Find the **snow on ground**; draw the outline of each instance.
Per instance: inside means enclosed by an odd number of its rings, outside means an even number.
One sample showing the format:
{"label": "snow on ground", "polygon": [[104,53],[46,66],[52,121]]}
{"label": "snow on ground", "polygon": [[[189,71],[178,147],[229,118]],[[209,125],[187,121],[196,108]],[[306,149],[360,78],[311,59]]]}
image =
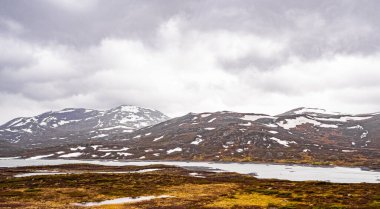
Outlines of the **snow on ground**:
{"label": "snow on ground", "polygon": [[103,146],[101,145],[92,145],[91,147],[95,150],[99,147]]}
{"label": "snow on ground", "polygon": [[108,134],[99,134],[99,135],[91,137],[92,138],[100,138],[108,136]]}
{"label": "snow on ground", "polygon": [[133,139],[141,138],[141,135],[136,135],[138,136],[133,137]]}
{"label": "snow on ground", "polygon": [[111,153],[109,152],[107,153],[105,153],[102,157],[101,155],[102,158],[105,157],[109,156]]}
{"label": "snow on ground", "polygon": [[95,202],[79,203],[75,203],[71,205],[78,206],[85,206],[83,207],[95,206],[110,205],[115,204],[134,203],[138,202],[147,201],[155,199],[166,198],[170,198],[174,196],[165,195],[161,195],[159,196],[149,196],[131,197],[119,198],[111,200],[107,200],[99,202]]}
{"label": "snow on ground", "polygon": [[24,128],[26,129],[20,129],[25,132],[32,133],[32,130],[30,129]]}
{"label": "snow on ground", "polygon": [[155,137],[153,141],[157,141],[164,138],[164,135],[161,136],[156,138]]}
{"label": "snow on ground", "polygon": [[208,117],[212,114],[201,114],[202,119],[203,118]]}
{"label": "snow on ground", "polygon": [[60,151],[56,152],[56,154],[62,154],[66,152],[63,151]]}
{"label": "snow on ground", "polygon": [[167,150],[167,154],[170,154],[176,152],[181,152],[182,150],[182,148],[178,147],[173,149]]}
{"label": "snow on ground", "polygon": [[276,118],[271,116],[265,115],[245,115],[241,118],[239,119],[251,121],[256,121],[256,120],[264,118],[274,119]]}
{"label": "snow on ground", "polygon": [[130,156],[134,154],[131,153],[123,152],[117,152],[118,155],[126,156]]}
{"label": "snow on ground", "polygon": [[337,115],[342,114],[338,112],[333,112],[325,110],[326,109],[312,108],[303,108],[301,109],[293,112],[296,114],[314,113],[324,114]]}
{"label": "snow on ground", "polygon": [[121,111],[124,112],[138,113],[139,112],[139,108],[135,106],[125,105],[126,106],[121,106]]}
{"label": "snow on ground", "polygon": [[279,126],[276,124],[263,124],[266,126],[271,128],[275,128]]}
{"label": "snow on ground", "polygon": [[49,154],[47,155],[41,155],[28,158],[27,159],[33,160],[40,159],[52,156],[55,154]]}
{"label": "snow on ground", "polygon": [[347,153],[357,152],[357,150],[342,150],[342,152]]}
{"label": "snow on ground", "polygon": [[71,151],[83,150],[87,148],[85,147],[79,146],[75,148],[70,148]]}
{"label": "snow on ground", "polygon": [[[106,131],[116,129],[130,129],[130,127],[128,127],[121,125],[117,125],[119,126],[115,126],[104,128],[98,130],[101,130]],[[126,130],[129,131],[134,131],[132,130]]]}
{"label": "snow on ground", "polygon": [[360,125],[355,125],[357,126],[347,127],[347,129],[358,129],[363,130],[364,128]]}
{"label": "snow on ground", "polygon": [[104,152],[117,152],[129,150],[129,148],[128,147],[124,147],[120,149],[107,149],[109,148],[100,149],[97,151]]}
{"label": "snow on ground", "polygon": [[355,121],[364,120],[372,118],[372,116],[341,116],[343,117],[335,118],[315,118],[315,119],[323,121],[329,121],[340,122]]}
{"label": "snow on ground", "polygon": [[205,176],[203,176],[198,173],[194,173],[196,172],[192,173],[189,173],[190,176],[201,178],[205,178]]}
{"label": "snow on ground", "polygon": [[203,129],[207,130],[214,130],[216,128],[212,127],[208,127]]}
{"label": "snow on ground", "polygon": [[360,137],[361,139],[366,138],[369,132],[366,130],[365,133],[364,131]]}
{"label": "snow on ground", "polygon": [[279,122],[277,124],[281,127],[285,129],[289,129],[294,128],[297,126],[308,123],[321,127],[328,128],[338,128],[338,126],[337,125],[329,124],[324,124],[318,121],[307,118],[303,116],[299,117],[294,118],[296,119],[286,119]]}
{"label": "snow on ground", "polygon": [[84,153],[79,152],[73,152],[75,153],[70,153],[63,155],[58,156],[64,158],[78,157],[82,155]]}
{"label": "snow on ground", "polygon": [[239,153],[243,152],[243,149],[240,148],[235,151]]}
{"label": "snow on ground", "polygon": [[146,133],[145,136],[147,136],[151,135],[151,133]]}
{"label": "snow on ground", "polygon": [[288,141],[279,139],[275,137],[272,137],[268,138],[278,143],[279,144],[280,144],[286,147],[289,147],[289,144],[296,144],[296,142],[292,141]]}
{"label": "snow on ground", "polygon": [[216,118],[212,118],[212,119],[208,121],[208,123],[212,123],[215,119],[216,121]]}
{"label": "snow on ground", "polygon": [[157,157],[160,156],[160,153],[154,153],[153,155]]}
{"label": "snow on ground", "polygon": [[203,141],[202,137],[201,139],[202,136],[198,135],[195,139],[195,140],[190,143],[196,145],[197,145]]}
{"label": "snow on ground", "polygon": [[275,134],[279,133],[276,131],[267,131],[270,133]]}

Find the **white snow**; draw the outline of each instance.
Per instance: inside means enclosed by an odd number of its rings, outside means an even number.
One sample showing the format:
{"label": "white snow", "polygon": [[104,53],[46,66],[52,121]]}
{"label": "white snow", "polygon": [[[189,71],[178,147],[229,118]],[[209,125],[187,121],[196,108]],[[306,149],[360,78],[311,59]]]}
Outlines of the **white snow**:
{"label": "white snow", "polygon": [[126,156],[130,156],[134,154],[131,153],[123,152],[117,152],[118,155]]}
{"label": "white snow", "polygon": [[108,136],[108,134],[100,134],[98,135],[90,138],[100,138]]}
{"label": "white snow", "polygon": [[52,156],[55,154],[49,154],[47,155],[41,155],[28,158],[26,159],[33,160],[40,159]]}
{"label": "white snow", "polygon": [[363,130],[364,128],[360,125],[355,125],[357,126],[347,127],[347,129],[358,129]]}
{"label": "white snow", "polygon": [[360,137],[362,139],[367,137],[368,133],[367,129],[365,132],[364,131]]}
{"label": "white snow", "polygon": [[26,129],[20,129],[25,132],[32,133],[32,130],[30,129],[24,128]]}
{"label": "white snow", "polygon": [[214,130],[216,128],[212,127],[208,127],[203,129],[207,130]]}
{"label": "white snow", "polygon": [[85,147],[77,146],[79,147],[74,148],[70,148],[71,151],[83,150],[87,148]]}
{"label": "white snow", "polygon": [[357,150],[342,150],[342,152],[347,153],[357,152]]}
{"label": "white snow", "polygon": [[279,125],[275,124],[263,124],[266,126],[271,128],[275,128]]}
{"label": "white snow", "polygon": [[164,135],[161,136],[156,138],[155,137],[153,141],[157,141],[164,138]]}
{"label": "white snow", "polygon": [[56,152],[56,154],[62,154],[66,152],[63,151],[60,151]]}
{"label": "white snow", "polygon": [[157,157],[160,156],[160,153],[154,153],[153,155]]}
{"label": "white snow", "polygon": [[201,114],[202,119],[203,118],[211,116],[211,114]]}
{"label": "white snow", "polygon": [[105,153],[102,157],[101,155],[102,158],[110,155],[112,153],[109,152],[107,153]]}
{"label": "white snow", "polygon": [[304,153],[309,152],[310,152],[310,149],[304,149],[303,152],[306,152]]}
{"label": "white snow", "polygon": [[137,113],[139,112],[139,108],[135,106],[125,105],[126,106],[121,106],[121,111],[126,112]]}
{"label": "white snow", "polygon": [[133,203],[145,201],[162,198],[170,198],[174,196],[165,195],[161,195],[159,196],[147,196],[133,197],[119,198],[111,200],[107,200],[99,202],[95,202],[79,203],[75,203],[71,205],[78,206],[82,206],[87,207],[96,206],[109,205],[116,204]]}
{"label": "white snow", "polygon": [[251,121],[255,121],[259,119],[264,118],[274,119],[275,117],[270,116],[266,115],[245,115],[241,118],[239,119]]}
{"label": "white snow", "polygon": [[315,119],[323,121],[333,121],[340,122],[355,121],[364,120],[372,118],[372,116],[341,116],[343,117],[335,118],[315,118]]}
{"label": "white snow", "polygon": [[293,112],[296,114],[312,113],[327,114],[334,115],[338,115],[342,113],[337,112],[333,112],[325,110],[326,109],[312,108],[303,108],[301,109]]}
{"label": "white snow", "polygon": [[145,136],[147,136],[151,135],[151,133],[146,133]]}
{"label": "white snow", "polygon": [[73,153],[69,153],[64,155],[58,156],[64,158],[78,157],[82,155],[84,153],[79,152],[75,152]]}
{"label": "white snow", "polygon": [[193,172],[194,173],[189,173],[190,176],[201,178],[205,178],[205,176],[203,176],[197,173]]}
{"label": "white snow", "polygon": [[216,118],[212,118],[212,119],[208,121],[208,123],[212,123],[215,119],[216,121]]}
{"label": "white snow", "polygon": [[279,133],[276,131],[267,131],[270,133],[275,134]]}
{"label": "white snow", "polygon": [[288,141],[279,139],[275,137],[272,137],[268,138],[278,143],[279,144],[280,144],[286,147],[289,147],[289,144],[294,143],[292,144],[296,144],[296,142],[292,141]]}
{"label": "white snow", "polygon": [[95,150],[99,147],[103,146],[101,145],[92,145],[91,147]]}
{"label": "white snow", "polygon": [[136,135],[138,136],[133,137],[133,139],[141,138],[141,135]]}
{"label": "white snow", "polygon": [[75,111],[76,110],[72,108],[68,108],[60,111],[55,112],[57,113],[66,113]]}
{"label": "white snow", "polygon": [[[130,129],[130,127],[128,127],[121,125],[117,125],[119,126],[115,126],[106,128],[98,129],[100,130],[109,131],[107,130],[120,129]],[[132,130],[122,130],[125,131],[134,131]]]}
{"label": "white snow", "polygon": [[308,123],[318,126],[326,128],[338,128],[338,126],[337,125],[327,124],[322,124],[321,122],[307,118],[303,116],[299,117],[294,118],[296,119],[285,119],[285,121],[281,121],[277,123],[279,126],[285,129],[289,129],[294,128],[297,126]]}
{"label": "white snow", "polygon": [[120,149],[107,149],[109,148],[102,149],[97,150],[100,152],[116,152],[125,151],[129,149],[128,147],[124,147]]}
{"label": "white snow", "polygon": [[240,148],[235,151],[239,153],[243,152],[243,149]]}
{"label": "white snow", "polygon": [[202,138],[198,138],[198,136],[193,142],[192,140],[191,144],[197,145],[203,141],[203,139]]}
{"label": "white snow", "polygon": [[167,150],[167,154],[170,154],[176,152],[181,152],[182,150],[182,148],[178,147],[173,149]]}

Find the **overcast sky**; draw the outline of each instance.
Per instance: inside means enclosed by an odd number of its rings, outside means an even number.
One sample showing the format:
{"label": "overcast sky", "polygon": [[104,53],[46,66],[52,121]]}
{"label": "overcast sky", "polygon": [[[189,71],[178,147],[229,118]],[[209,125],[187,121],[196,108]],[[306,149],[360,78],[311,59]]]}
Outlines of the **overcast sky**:
{"label": "overcast sky", "polygon": [[245,112],[276,114],[301,106],[318,107],[340,112],[359,113],[380,111],[380,1],[374,0],[320,0],[316,1],[294,0],[213,0],[173,1],[165,0],[0,0],[0,124],[19,116],[30,116],[51,110],[57,110],[67,107],[80,107],[106,109],[123,104],[129,104],[158,109],[172,117],[191,112],[227,110]]}

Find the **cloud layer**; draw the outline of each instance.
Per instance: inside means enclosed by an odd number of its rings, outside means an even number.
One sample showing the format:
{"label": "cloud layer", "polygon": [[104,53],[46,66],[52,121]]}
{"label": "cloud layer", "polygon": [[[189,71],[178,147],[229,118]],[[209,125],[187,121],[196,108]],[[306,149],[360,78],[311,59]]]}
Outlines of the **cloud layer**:
{"label": "cloud layer", "polygon": [[275,1],[268,0],[242,1],[132,1],[112,0],[106,1],[88,0],[82,1],[64,0],[60,1],[48,0],[5,0],[0,2],[0,92],[0,123],[22,115],[31,115],[48,110],[69,107],[108,108],[122,104],[131,104],[158,109],[172,116],[193,112],[227,110],[276,114],[300,106],[320,107],[338,111],[355,113],[379,111],[380,95],[380,35],[380,18],[378,12],[380,8],[378,1],[318,1],[286,0],[280,5]]}

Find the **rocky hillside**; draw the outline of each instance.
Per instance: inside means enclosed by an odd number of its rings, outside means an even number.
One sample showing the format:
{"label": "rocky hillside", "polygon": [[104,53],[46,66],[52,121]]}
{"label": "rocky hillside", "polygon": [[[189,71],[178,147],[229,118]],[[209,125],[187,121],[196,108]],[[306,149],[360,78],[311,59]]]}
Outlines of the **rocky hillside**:
{"label": "rocky hillside", "polygon": [[[93,140],[107,140],[110,135],[121,133],[129,133],[141,128],[159,123],[168,119],[167,116],[158,111],[134,106],[123,105],[109,110],[103,111],[79,108],[69,108],[58,111],[52,111],[44,113],[34,117],[24,117],[13,119],[0,127],[0,142],[2,149],[17,148],[21,149],[26,148],[30,149],[37,148],[42,148],[48,146],[64,145],[70,143],[78,143],[87,142]],[[7,150],[4,150],[0,153],[3,153]]]}
{"label": "rocky hillside", "polygon": [[[309,108],[298,108],[276,116],[262,114],[227,112],[191,113],[184,116],[168,120],[155,125],[137,130],[131,133],[121,132],[113,135],[106,141],[100,140],[68,146],[55,147],[50,149],[45,149],[37,151],[42,157],[67,158],[118,159],[181,160],[243,161],[286,162],[322,164],[336,163],[334,164],[365,165],[378,166],[380,157],[380,113],[354,115],[331,112],[319,109]],[[24,153],[22,157],[36,157],[34,149],[33,152]]]}

